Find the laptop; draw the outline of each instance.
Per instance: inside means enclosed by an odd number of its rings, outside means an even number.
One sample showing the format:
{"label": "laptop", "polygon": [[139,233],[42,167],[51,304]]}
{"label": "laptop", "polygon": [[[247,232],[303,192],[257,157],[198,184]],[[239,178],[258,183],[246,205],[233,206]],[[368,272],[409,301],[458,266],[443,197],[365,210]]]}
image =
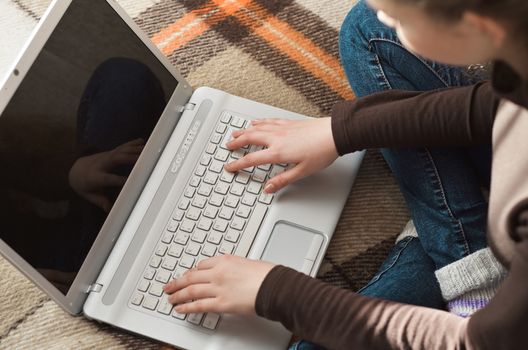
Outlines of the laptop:
{"label": "laptop", "polygon": [[355,178],[363,156],[360,152],[342,157],[326,169],[288,186],[273,195],[263,193],[263,186],[269,178],[289,169],[289,164],[264,164],[234,173],[225,172],[222,165],[264,148],[255,144],[232,152],[225,147],[232,131],[248,127],[251,120],[270,117],[302,120],[308,117],[205,87],[194,89],[114,0],[55,0],[48,9],[0,88],[0,149],[1,187],[0,253],[69,313],[102,322],[185,349],[285,349],[292,335],[280,324],[256,317],[212,314],[177,314],[160,288],[204,259],[221,254],[232,254],[286,265],[314,277],[319,268]]}

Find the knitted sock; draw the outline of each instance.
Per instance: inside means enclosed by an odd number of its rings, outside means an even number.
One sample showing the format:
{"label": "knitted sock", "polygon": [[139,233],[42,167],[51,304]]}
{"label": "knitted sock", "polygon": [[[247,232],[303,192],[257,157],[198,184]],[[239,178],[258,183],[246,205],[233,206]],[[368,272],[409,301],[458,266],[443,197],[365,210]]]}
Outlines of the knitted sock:
{"label": "knitted sock", "polygon": [[489,248],[478,251],[466,257],[444,267],[436,271],[435,273],[441,289],[443,298],[447,303],[449,311],[462,317],[467,317],[472,315],[473,313],[486,306],[495,294],[500,284],[506,275],[506,270],[496,259]]}
{"label": "knitted sock", "polygon": [[416,229],[414,225],[413,220],[409,220],[404,228],[398,237],[397,236],[396,243],[397,243],[403,239],[410,236],[411,237],[418,237],[418,235]]}

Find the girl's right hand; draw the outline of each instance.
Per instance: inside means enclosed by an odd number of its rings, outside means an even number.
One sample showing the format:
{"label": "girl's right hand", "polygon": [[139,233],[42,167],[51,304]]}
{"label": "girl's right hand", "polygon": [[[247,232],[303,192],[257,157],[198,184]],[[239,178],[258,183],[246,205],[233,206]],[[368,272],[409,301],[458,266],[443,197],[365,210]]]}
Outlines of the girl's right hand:
{"label": "girl's right hand", "polygon": [[240,159],[226,165],[225,170],[235,172],[245,168],[266,164],[280,164],[285,163],[293,165],[288,170],[270,179],[265,186],[265,192],[273,193],[291,183],[325,168],[334,162],[338,156],[332,133],[330,117],[298,121],[278,119],[268,119],[254,120],[248,129],[236,131],[232,133],[233,140],[227,143],[228,149],[233,150],[249,145],[265,146],[266,148],[260,151],[250,153]]}

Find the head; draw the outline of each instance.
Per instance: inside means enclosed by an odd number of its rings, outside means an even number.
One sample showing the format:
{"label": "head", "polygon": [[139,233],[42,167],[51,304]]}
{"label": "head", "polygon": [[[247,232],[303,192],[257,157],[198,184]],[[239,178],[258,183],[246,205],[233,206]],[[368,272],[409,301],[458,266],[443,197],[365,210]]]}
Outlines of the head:
{"label": "head", "polygon": [[395,29],[404,45],[418,54],[433,60],[454,65],[467,65],[499,59],[511,61],[508,56],[520,51],[524,52],[523,57],[528,53],[528,0],[366,0],[376,10],[381,21]]}

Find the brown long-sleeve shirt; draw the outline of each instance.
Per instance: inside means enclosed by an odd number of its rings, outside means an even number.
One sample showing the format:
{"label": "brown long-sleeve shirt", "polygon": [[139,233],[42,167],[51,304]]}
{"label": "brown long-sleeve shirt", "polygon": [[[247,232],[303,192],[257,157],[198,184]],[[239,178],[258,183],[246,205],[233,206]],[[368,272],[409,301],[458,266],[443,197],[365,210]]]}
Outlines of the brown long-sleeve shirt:
{"label": "brown long-sleeve shirt", "polygon": [[[528,223],[523,215],[528,207],[528,181],[521,181],[528,170],[528,140],[528,103],[528,82],[522,80],[504,63],[496,62],[493,80],[468,87],[452,88],[428,92],[387,91],[354,101],[337,104],[333,112],[332,129],[337,150],[343,154],[365,148],[376,147],[466,146],[493,142],[494,151],[489,219],[489,239],[492,250],[504,265],[509,267],[509,274],[488,306],[467,319],[442,311],[370,298],[326,284],[283,266],[278,266],[271,270],[260,288],[256,302],[256,310],[259,315],[282,323],[296,334],[330,349],[388,349],[392,348],[433,349],[528,349]],[[499,126],[493,126],[496,119]]]}

